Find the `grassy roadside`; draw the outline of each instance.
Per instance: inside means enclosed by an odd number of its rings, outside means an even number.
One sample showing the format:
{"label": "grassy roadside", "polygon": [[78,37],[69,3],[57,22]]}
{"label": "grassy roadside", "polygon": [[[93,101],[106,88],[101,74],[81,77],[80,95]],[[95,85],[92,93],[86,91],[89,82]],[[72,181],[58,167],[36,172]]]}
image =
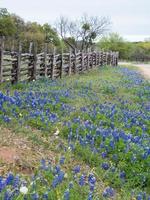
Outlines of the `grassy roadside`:
{"label": "grassy roadside", "polygon": [[[46,161],[49,157],[53,158],[51,162],[55,165],[58,161],[61,155],[65,155],[66,163],[64,167],[68,174],[71,181],[71,170],[74,166],[79,165],[83,168],[80,173],[81,177],[86,168],[86,175],[92,172],[98,181],[94,186],[95,190],[91,192],[86,185],[85,190],[82,195],[80,188],[75,181],[75,190],[70,190],[70,199],[74,199],[72,195],[79,194],[81,199],[87,199],[89,191],[94,199],[110,198],[121,199],[131,199],[137,196],[139,191],[150,193],[148,186],[150,180],[148,167],[149,157],[141,161],[141,156],[148,151],[142,145],[149,146],[149,136],[142,136],[149,133],[149,112],[148,108],[149,88],[149,83],[145,80],[132,68],[118,68],[102,67],[98,69],[94,69],[89,73],[72,76],[66,79],[51,81],[46,79],[42,79],[31,83],[20,83],[13,86],[6,84],[0,86],[1,92],[1,98],[0,121],[3,133],[6,128],[10,130],[12,139],[16,137],[23,140],[26,145],[24,157],[22,157],[23,153],[20,147],[21,159],[29,165],[25,166],[30,169],[31,173],[38,169],[38,161],[43,157]],[[60,195],[56,195],[58,191],[53,191],[54,195],[51,199],[65,198],[63,194],[67,187],[65,181],[58,188]],[[0,144],[3,146],[10,145],[10,140],[6,139],[4,144],[3,139]],[[113,193],[112,190],[104,191],[107,186],[113,188]],[[21,172],[16,163],[15,171]],[[1,165],[5,166],[7,164],[3,161]],[[136,172],[137,178],[133,177]],[[12,142],[13,146],[17,143]],[[130,146],[126,145],[129,141]],[[12,168],[8,167],[5,171]],[[137,151],[139,148],[141,152]],[[145,180],[141,178],[144,176]]]}

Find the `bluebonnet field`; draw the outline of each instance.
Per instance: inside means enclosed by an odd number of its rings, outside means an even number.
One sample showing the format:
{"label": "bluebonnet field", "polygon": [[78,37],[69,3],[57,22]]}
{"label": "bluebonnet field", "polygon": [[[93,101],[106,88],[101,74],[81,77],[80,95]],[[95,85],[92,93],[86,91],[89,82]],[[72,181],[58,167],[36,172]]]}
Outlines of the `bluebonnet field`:
{"label": "bluebonnet field", "polygon": [[[117,67],[118,68],[102,67],[99,69],[94,69],[90,73],[81,75],[76,75],[66,79],[52,81],[45,78],[34,82],[28,83],[25,82],[12,86],[8,84],[1,85],[0,100],[0,122],[2,126],[15,126],[29,128],[30,127],[41,130],[45,137],[50,136],[55,132],[56,140],[60,137],[64,144],[59,146],[59,155],[56,162],[52,163],[50,159],[46,160],[41,158],[41,163],[37,163],[37,169],[29,176],[25,176],[10,172],[0,178],[0,199],[10,200],[15,199],[19,200],[22,199],[49,199],[53,200],[58,199],[70,200],[84,199],[82,200],[111,199],[125,199],[150,200],[150,98],[150,83],[146,80],[135,70],[131,68]],[[69,160],[75,160],[78,162],[73,162]],[[53,145],[55,147],[55,140]]]}

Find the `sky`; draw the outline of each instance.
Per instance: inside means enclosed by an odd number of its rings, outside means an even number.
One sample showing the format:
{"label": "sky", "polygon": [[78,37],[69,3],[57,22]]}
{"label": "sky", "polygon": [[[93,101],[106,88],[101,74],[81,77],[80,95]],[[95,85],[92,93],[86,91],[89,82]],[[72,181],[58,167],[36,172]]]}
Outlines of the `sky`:
{"label": "sky", "polygon": [[111,30],[113,32],[117,32],[126,39],[130,41],[142,41],[147,38],[150,38],[150,0],[41,0],[43,1],[37,0],[0,0],[0,8],[7,8],[9,12],[14,13],[18,15],[27,21],[36,21],[42,24],[47,23],[53,24],[59,16],[65,16],[69,18],[74,19],[79,17],[85,13],[91,16],[105,16],[110,18],[112,23]]}

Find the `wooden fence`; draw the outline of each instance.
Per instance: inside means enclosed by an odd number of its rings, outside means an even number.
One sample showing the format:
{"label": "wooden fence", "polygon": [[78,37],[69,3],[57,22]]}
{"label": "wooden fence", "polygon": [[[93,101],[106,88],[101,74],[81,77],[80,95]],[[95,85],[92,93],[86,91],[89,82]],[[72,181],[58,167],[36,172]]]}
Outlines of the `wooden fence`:
{"label": "wooden fence", "polygon": [[55,48],[54,49],[53,53],[48,53],[46,44],[44,51],[40,53],[37,53],[37,46],[34,44],[32,53],[22,53],[22,47],[20,42],[19,44],[17,52],[5,51],[4,42],[2,38],[0,49],[0,82],[11,81],[12,84],[16,83],[22,80],[28,80],[30,81],[35,80],[43,76],[47,77],[51,79],[61,78],[64,76],[84,72],[94,67],[98,66],[102,66],[106,65],[115,66],[118,64],[118,52],[102,52],[104,51],[96,52],[84,52],[68,53],[61,53],[57,54]]}

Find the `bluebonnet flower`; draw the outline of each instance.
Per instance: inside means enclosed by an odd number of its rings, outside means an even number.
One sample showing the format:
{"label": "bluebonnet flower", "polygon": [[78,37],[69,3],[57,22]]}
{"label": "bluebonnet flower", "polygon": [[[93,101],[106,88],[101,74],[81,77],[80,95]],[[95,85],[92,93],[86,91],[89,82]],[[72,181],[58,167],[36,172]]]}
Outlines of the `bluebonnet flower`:
{"label": "bluebonnet flower", "polygon": [[107,170],[108,170],[110,166],[109,163],[102,163],[101,165],[102,169]]}
{"label": "bluebonnet flower", "polygon": [[80,172],[80,166],[78,165],[74,167],[73,172],[76,174]]}
{"label": "bluebonnet flower", "polygon": [[8,185],[12,184],[14,179],[14,175],[11,173],[9,173],[6,178],[6,182],[5,180],[6,185]]}
{"label": "bluebonnet flower", "polygon": [[7,189],[9,190],[6,190],[5,194],[4,192],[4,200],[11,200],[12,198],[11,199],[12,195],[12,194],[11,190]]}
{"label": "bluebonnet flower", "polygon": [[108,154],[106,153],[108,152],[102,152],[101,154],[102,158],[106,158]]}
{"label": "bluebonnet flower", "polygon": [[64,196],[64,200],[69,200],[70,198],[70,193],[68,188],[66,191],[65,189]]}
{"label": "bluebonnet flower", "polygon": [[48,198],[48,193],[46,193],[48,192],[44,193],[42,199],[44,200],[48,200],[49,196]]}
{"label": "bluebonnet flower", "polygon": [[59,164],[62,165],[64,164],[65,158],[66,157],[62,156],[59,161]]}
{"label": "bluebonnet flower", "polygon": [[85,176],[86,175],[82,174],[79,179],[79,184],[80,186],[84,186],[85,184]]}
{"label": "bluebonnet flower", "polygon": [[87,200],[92,200],[93,198],[93,193],[91,191],[88,195],[88,196]]}
{"label": "bluebonnet flower", "polygon": [[33,194],[32,195],[32,200],[39,200],[39,194],[35,193]]}
{"label": "bluebonnet flower", "polygon": [[53,182],[52,180],[52,187],[55,188],[56,188],[57,185],[61,183],[62,183],[62,182],[64,178],[64,172],[63,171],[59,171],[57,175],[56,173],[56,177],[55,175]]}
{"label": "bluebonnet flower", "polygon": [[6,185],[5,181],[1,176],[0,178],[0,191],[1,193],[3,189],[4,189]]}
{"label": "bluebonnet flower", "polygon": [[143,200],[143,197],[140,193],[136,198],[136,200]]}
{"label": "bluebonnet flower", "polygon": [[73,182],[70,182],[68,188],[71,189],[73,188]]}
{"label": "bluebonnet flower", "polygon": [[107,198],[113,197],[115,193],[113,188],[109,187],[105,188],[105,190],[103,192],[103,197],[109,197]]}
{"label": "bluebonnet flower", "polygon": [[123,170],[121,173],[120,171],[120,177],[121,179],[125,179],[126,178],[126,174]]}
{"label": "bluebonnet flower", "polygon": [[93,174],[89,174],[88,178],[88,182],[90,187],[90,191],[93,192],[95,188],[96,178]]}
{"label": "bluebonnet flower", "polygon": [[55,171],[54,171],[57,175],[61,170],[61,169],[59,165],[56,165],[55,167]]}

